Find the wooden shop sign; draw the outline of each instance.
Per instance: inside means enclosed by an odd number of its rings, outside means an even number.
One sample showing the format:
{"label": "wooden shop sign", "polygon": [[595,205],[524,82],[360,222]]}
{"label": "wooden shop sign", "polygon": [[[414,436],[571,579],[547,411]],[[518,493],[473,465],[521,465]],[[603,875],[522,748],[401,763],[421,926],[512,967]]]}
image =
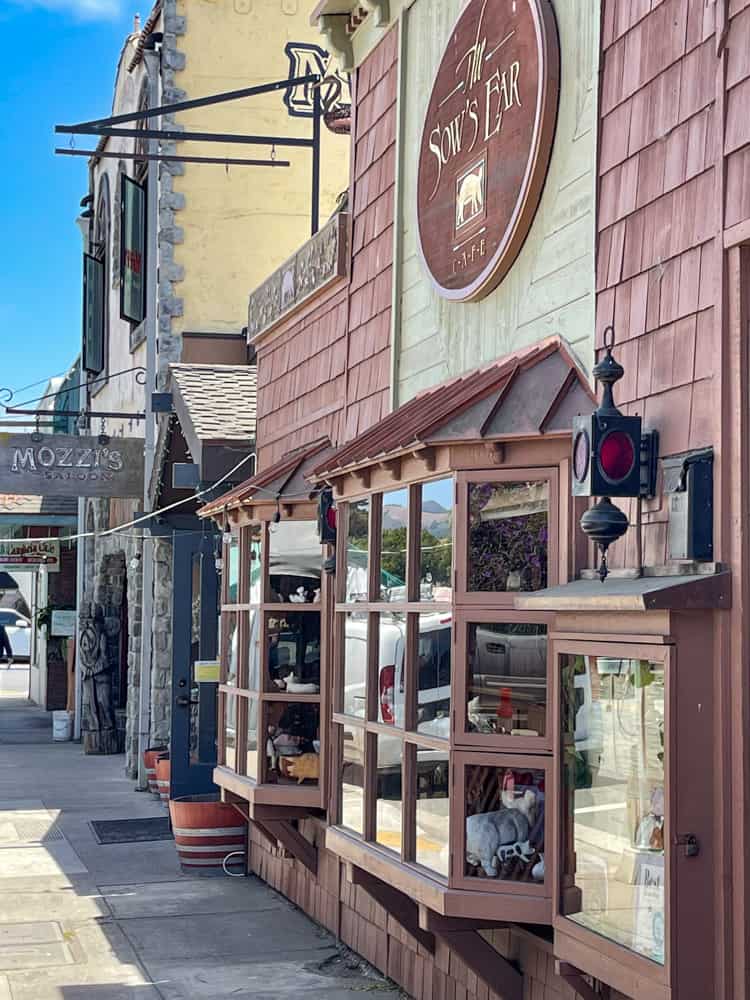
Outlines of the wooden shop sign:
{"label": "wooden shop sign", "polygon": [[103,441],[96,437],[48,434],[20,434],[0,433],[0,493],[23,495],[126,498],[143,496],[143,439],[114,437]]}
{"label": "wooden shop sign", "polygon": [[29,539],[0,539],[0,566],[11,569],[30,568],[37,568],[42,565],[46,566],[48,572],[57,572],[60,568],[60,543],[58,539]]}
{"label": "wooden shop sign", "polygon": [[559,46],[555,19],[549,0],[470,0],[452,31],[436,76],[426,113],[419,154],[417,205],[420,249],[426,267],[440,295],[459,302],[482,299],[498,285],[515,260],[530,229],[541,196],[553,142],[559,91]]}

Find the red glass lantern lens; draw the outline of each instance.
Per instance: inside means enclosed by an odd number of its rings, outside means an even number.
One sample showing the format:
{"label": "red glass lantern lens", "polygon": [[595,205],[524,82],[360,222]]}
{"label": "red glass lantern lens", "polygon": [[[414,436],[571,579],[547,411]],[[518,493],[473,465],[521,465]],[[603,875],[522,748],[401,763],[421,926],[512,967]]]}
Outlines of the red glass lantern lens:
{"label": "red glass lantern lens", "polygon": [[337,527],[337,514],[335,506],[330,506],[326,511],[325,515],[326,519],[326,523],[328,528],[335,531]]}
{"label": "red glass lantern lens", "polygon": [[614,483],[620,482],[628,476],[632,470],[635,462],[635,450],[631,437],[623,431],[612,431],[602,440],[599,450],[599,462],[602,472],[607,479]]}
{"label": "red glass lantern lens", "polygon": [[588,473],[590,456],[590,446],[589,435],[585,430],[581,430],[576,437],[574,445],[573,456],[573,468],[575,477],[578,482],[583,482]]}

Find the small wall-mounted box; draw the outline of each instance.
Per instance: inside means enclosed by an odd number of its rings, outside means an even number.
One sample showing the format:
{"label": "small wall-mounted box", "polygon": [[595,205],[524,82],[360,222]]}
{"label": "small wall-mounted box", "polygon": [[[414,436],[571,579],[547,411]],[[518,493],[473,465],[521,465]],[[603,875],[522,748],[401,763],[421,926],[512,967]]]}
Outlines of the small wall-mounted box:
{"label": "small wall-mounted box", "polygon": [[714,559],[713,548],[713,448],[708,448],[663,459],[664,491],[668,500],[668,559],[710,561]]}

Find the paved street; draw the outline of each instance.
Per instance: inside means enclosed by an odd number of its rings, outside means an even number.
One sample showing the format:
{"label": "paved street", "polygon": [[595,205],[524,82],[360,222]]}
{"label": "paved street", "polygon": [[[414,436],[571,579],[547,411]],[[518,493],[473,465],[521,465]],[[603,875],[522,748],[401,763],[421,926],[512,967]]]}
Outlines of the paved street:
{"label": "paved street", "polygon": [[25,702],[28,670],[17,666],[10,670],[0,669],[0,1000],[204,1000],[303,997],[307,1000],[341,1000],[366,994],[374,1000],[394,1000],[399,994],[385,982],[347,965],[333,938],[257,879],[200,878],[181,875],[171,841],[99,846],[88,821],[165,815],[163,809],[148,793],[138,793],[124,776],[122,757],[85,757],[76,743],[52,744],[50,716]]}

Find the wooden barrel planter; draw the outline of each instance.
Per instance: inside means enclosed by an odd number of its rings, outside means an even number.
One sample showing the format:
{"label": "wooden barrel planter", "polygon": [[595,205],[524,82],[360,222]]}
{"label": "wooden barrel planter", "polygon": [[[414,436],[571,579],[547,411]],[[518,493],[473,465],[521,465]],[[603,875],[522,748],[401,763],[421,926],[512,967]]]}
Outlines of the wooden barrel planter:
{"label": "wooden barrel planter", "polygon": [[163,746],[158,747],[151,747],[146,749],[143,754],[145,771],[148,783],[148,790],[155,795],[159,795],[156,774],[156,764],[159,756],[167,752],[167,748]]}
{"label": "wooden barrel planter", "polygon": [[236,874],[239,868],[244,873],[247,838],[247,821],[233,806],[220,802],[217,796],[207,795],[177,797],[169,801],[170,819],[180,862],[183,869],[193,871],[200,869],[221,873],[226,858],[231,854],[239,855],[227,863],[228,874]]}
{"label": "wooden barrel planter", "polygon": [[170,763],[169,758],[162,755],[156,762],[156,780],[158,792],[161,802],[165,804],[169,803],[170,781]]}

